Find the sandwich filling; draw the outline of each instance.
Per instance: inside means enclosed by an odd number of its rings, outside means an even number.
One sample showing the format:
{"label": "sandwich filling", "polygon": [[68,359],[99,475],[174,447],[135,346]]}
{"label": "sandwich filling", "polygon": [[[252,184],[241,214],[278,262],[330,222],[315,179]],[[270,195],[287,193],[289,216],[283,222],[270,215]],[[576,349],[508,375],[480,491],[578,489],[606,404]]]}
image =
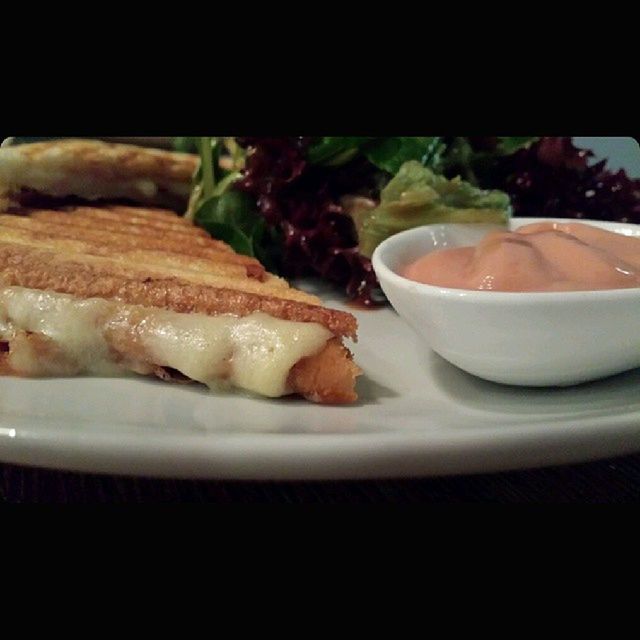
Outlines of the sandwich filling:
{"label": "sandwich filling", "polygon": [[158,367],[176,371],[184,376],[213,388],[232,386],[270,397],[278,397],[291,392],[288,379],[292,368],[303,359],[318,354],[334,336],[324,325],[313,322],[299,322],[277,318],[262,312],[255,312],[243,317],[226,314],[181,313],[165,309],[123,303],[119,301],[99,298],[82,299],[71,295],[16,286],[0,287],[0,341],[6,366],[17,375],[31,376],[93,374],[100,375],[118,375],[127,370],[142,374],[157,373]]}

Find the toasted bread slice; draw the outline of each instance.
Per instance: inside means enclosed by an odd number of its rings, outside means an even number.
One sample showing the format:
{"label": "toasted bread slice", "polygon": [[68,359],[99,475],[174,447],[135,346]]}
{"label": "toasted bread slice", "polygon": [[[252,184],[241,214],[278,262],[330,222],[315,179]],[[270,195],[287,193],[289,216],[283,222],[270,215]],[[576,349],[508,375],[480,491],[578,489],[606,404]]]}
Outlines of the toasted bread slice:
{"label": "toasted bread slice", "polygon": [[199,164],[199,159],[196,155],[87,139],[64,139],[5,147],[0,149],[0,200],[5,210],[12,206],[25,204],[29,201],[47,199],[51,201],[72,197],[87,201],[111,201],[122,200],[146,205],[167,207],[181,212],[185,210],[190,193],[191,179]]}
{"label": "toasted bread slice", "polygon": [[164,211],[112,207],[77,207],[62,211],[25,211],[23,216],[0,215],[0,374],[45,375],[124,369],[172,380],[195,380],[213,386],[227,384],[272,397],[296,393],[316,402],[333,403],[353,402],[357,398],[354,388],[358,369],[341,339],[356,338],[357,324],[353,315],[323,307],[318,298],[289,286],[284,280],[266,272],[257,261],[237,254],[225,244],[194,232],[196,228]]}

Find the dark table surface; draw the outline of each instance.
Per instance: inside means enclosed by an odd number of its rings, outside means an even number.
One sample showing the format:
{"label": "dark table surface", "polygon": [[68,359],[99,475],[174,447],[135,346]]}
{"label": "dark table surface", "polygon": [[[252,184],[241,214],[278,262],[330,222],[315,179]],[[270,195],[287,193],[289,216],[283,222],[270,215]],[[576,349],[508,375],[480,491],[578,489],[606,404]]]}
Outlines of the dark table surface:
{"label": "dark table surface", "polygon": [[581,464],[489,474],[416,479],[334,482],[244,482],[155,479],[86,474],[0,464],[0,503],[274,503],[287,504],[410,503],[492,503],[496,504],[527,503],[632,503],[640,502],[640,454]]}

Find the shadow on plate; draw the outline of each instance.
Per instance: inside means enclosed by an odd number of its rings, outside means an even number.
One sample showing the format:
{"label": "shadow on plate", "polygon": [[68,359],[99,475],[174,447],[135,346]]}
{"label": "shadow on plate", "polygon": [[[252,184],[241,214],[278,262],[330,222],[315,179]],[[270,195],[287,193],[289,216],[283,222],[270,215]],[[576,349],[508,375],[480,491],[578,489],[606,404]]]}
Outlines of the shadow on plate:
{"label": "shadow on plate", "polygon": [[358,378],[356,389],[358,396],[358,401],[352,405],[348,406],[357,407],[372,404],[376,404],[386,398],[394,398],[400,395],[392,389],[377,382],[369,377],[365,373]]}
{"label": "shadow on plate", "polygon": [[640,410],[640,368],[603,379],[569,387],[556,387],[544,388],[503,385],[478,378],[459,369],[431,351],[426,355],[426,368],[435,385],[455,403],[472,410],[506,413],[527,416],[533,415],[552,416],[570,415],[574,417],[606,415],[618,415]]}

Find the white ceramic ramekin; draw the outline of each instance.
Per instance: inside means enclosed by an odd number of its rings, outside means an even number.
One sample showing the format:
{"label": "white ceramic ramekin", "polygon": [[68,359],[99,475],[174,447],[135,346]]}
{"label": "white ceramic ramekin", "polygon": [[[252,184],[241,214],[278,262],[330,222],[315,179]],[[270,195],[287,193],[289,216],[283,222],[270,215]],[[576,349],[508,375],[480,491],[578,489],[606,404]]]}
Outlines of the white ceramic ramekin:
{"label": "white ceramic ramekin", "polygon": [[[601,378],[640,366],[640,288],[596,291],[520,293],[464,290],[438,287],[419,283],[399,275],[398,271],[410,262],[432,250],[455,246],[467,246],[477,243],[489,228],[483,225],[455,225],[439,224],[420,227],[393,235],[378,246],[371,260],[384,292],[399,315],[407,321],[434,351],[453,364],[470,373],[491,381],[515,385],[541,386],[570,385]],[[588,224],[627,235],[640,237],[640,225],[581,220]],[[515,218],[510,222],[512,228],[549,219]],[[577,222],[573,220],[553,219],[562,222]]]}

